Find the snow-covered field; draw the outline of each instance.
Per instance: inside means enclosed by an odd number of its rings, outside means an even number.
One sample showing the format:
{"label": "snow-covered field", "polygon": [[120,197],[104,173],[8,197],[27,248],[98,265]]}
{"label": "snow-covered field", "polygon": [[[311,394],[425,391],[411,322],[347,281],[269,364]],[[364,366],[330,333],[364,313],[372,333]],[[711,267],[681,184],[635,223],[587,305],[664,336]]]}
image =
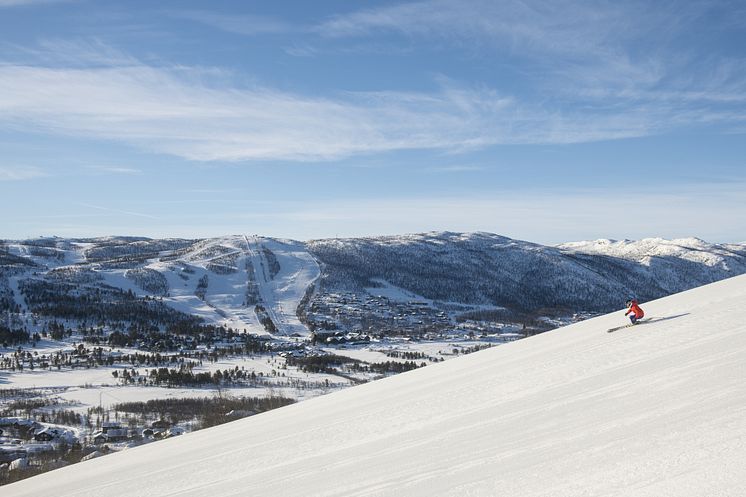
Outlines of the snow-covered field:
{"label": "snow-covered field", "polygon": [[383,496],[602,496],[746,496],[746,316],[746,276],[741,276],[645,304],[646,314],[659,320],[610,334],[605,331],[625,320],[620,312],[581,322],[558,330],[241,420],[57,470],[4,487],[3,496],[234,496]]}
{"label": "snow-covered field", "polygon": [[[206,397],[221,395],[260,397],[277,395],[298,400],[302,400],[347,387],[353,384],[349,379],[336,375],[317,372],[312,373],[304,372],[295,367],[288,367],[284,358],[277,354],[263,354],[255,356],[236,356],[224,357],[214,362],[206,361],[192,370],[196,373],[230,370],[235,368],[244,369],[263,376],[262,383],[255,386],[239,386],[221,385],[219,390],[215,386],[197,387],[172,387],[160,386],[124,385],[111,374],[116,371],[120,377],[124,369],[133,370],[146,374],[150,367],[144,365],[136,366],[126,363],[88,368],[83,367],[73,368],[65,367],[58,370],[54,368],[17,371],[0,370],[0,389],[33,389],[42,392],[55,391],[48,396],[60,402],[54,406],[85,414],[89,408],[99,406],[108,409],[119,403],[165,398]],[[463,350],[487,342],[466,340],[409,342],[393,340],[343,348],[335,347],[324,347],[319,350],[329,354],[339,355],[370,363],[410,361],[403,354],[407,352],[417,353],[440,359],[449,359],[453,357],[453,349]],[[68,342],[49,340],[42,340],[33,350],[41,354],[53,354],[60,350],[73,350]],[[380,375],[370,373],[358,375],[360,379],[371,380]],[[119,348],[112,350],[125,354],[139,352],[135,349]],[[10,354],[13,349],[0,348],[0,354]],[[301,381],[303,388],[287,385]],[[398,352],[398,356],[391,357],[387,352]],[[422,358],[415,361],[419,364],[426,360]]]}
{"label": "snow-covered field", "polygon": [[[0,387],[11,389],[27,389],[56,390],[52,397],[64,402],[54,407],[85,413],[88,408],[99,406],[107,409],[118,403],[140,401],[145,402],[152,399],[196,397],[211,397],[219,394],[236,396],[263,397],[274,394],[292,398],[298,400],[326,393],[331,389],[323,387],[325,380],[337,388],[349,386],[350,382],[338,376],[320,373],[303,373],[295,368],[279,369],[284,363],[282,357],[270,362],[266,357],[253,359],[246,357],[233,357],[194,368],[195,373],[206,371],[211,372],[239,367],[265,375],[266,381],[257,387],[244,386],[221,386],[220,390],[214,387],[179,387],[123,385],[112,376],[113,371],[121,372],[125,367],[121,365],[85,369],[41,370],[16,372],[0,371]],[[319,387],[302,389],[283,386],[288,380],[299,380]],[[273,377],[272,370],[282,373],[282,377]],[[148,368],[137,367],[142,372]],[[126,367],[131,370],[132,365]]]}

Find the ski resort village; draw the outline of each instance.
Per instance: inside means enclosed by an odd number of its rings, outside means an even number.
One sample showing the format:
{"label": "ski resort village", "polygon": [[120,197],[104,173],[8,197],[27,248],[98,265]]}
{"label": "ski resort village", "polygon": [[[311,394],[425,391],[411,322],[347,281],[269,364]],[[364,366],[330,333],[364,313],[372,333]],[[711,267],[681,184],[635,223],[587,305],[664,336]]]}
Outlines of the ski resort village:
{"label": "ski resort village", "polygon": [[[746,272],[746,245],[712,245],[699,240],[601,241],[548,247],[484,233],[465,234],[444,232],[394,237],[319,240],[306,243],[244,235],[202,240],[125,238],[81,239],[46,238],[4,242],[0,248],[0,302],[3,308],[0,329],[0,474],[5,484],[65,466],[244,418],[316,397],[510,343],[621,308],[618,295],[639,294],[645,301]],[[604,318],[623,325],[626,319],[620,309],[616,318]],[[487,259],[491,273],[478,269]]]}

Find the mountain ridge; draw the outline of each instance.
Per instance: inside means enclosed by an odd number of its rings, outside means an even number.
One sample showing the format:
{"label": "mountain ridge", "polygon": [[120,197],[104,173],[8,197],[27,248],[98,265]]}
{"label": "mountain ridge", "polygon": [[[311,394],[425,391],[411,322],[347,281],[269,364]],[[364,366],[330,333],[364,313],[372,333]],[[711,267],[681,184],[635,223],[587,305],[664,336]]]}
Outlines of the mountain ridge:
{"label": "mountain ridge", "polygon": [[[311,252],[327,266],[328,274],[322,276],[322,288],[325,276],[337,285],[352,282],[347,287],[353,289],[375,276],[431,299],[513,306],[522,311],[532,311],[544,307],[564,307],[594,311],[609,311],[631,294],[646,300],[746,272],[746,247],[706,244],[695,247],[683,247],[661,239],[647,239],[637,242],[618,242],[608,244],[608,250],[585,242],[555,246],[546,246],[486,233],[437,232],[396,237],[376,237],[311,241],[308,245]],[[463,285],[454,285],[447,275],[467,272]],[[637,248],[641,256],[636,258],[630,253],[622,253],[620,247]],[[426,268],[448,268],[443,276]],[[446,244],[453,249],[450,253],[441,248]],[[655,247],[665,247],[659,254],[654,251]],[[408,277],[424,273],[427,278]],[[457,296],[457,291],[468,295]]]}
{"label": "mountain ridge", "polygon": [[[20,279],[64,281],[86,286],[98,281],[147,297],[158,298],[178,310],[198,315],[213,323],[264,333],[260,320],[270,317],[285,335],[309,333],[303,330],[329,320],[328,311],[313,317],[312,308],[343,305],[347,297],[365,301],[377,287],[388,286],[429,301],[432,306],[446,311],[455,305],[473,309],[505,309],[520,316],[543,313],[609,312],[631,295],[645,301],[746,272],[746,246],[737,244],[711,244],[695,238],[669,240],[650,238],[637,241],[595,240],[548,246],[484,232],[463,233],[446,231],[374,237],[321,239],[305,242],[241,235],[199,239],[151,239],[143,237],[52,238],[4,242],[0,251],[0,293],[9,293]],[[358,319],[337,319],[336,325],[360,329],[366,325]],[[262,299],[267,316],[254,316],[254,308]]]}

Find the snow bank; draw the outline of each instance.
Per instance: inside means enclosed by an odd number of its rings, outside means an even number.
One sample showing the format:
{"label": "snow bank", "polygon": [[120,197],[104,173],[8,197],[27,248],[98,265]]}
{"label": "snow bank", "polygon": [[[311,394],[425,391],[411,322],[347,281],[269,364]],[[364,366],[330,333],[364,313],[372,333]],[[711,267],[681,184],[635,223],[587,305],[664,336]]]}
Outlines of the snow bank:
{"label": "snow bank", "polygon": [[213,428],[60,469],[3,488],[3,496],[227,496],[250,495],[283,496],[442,496],[658,496],[746,495],[746,345],[746,276],[741,276],[642,305],[658,321],[608,334],[606,330],[625,321],[622,311],[566,327],[555,331]]}

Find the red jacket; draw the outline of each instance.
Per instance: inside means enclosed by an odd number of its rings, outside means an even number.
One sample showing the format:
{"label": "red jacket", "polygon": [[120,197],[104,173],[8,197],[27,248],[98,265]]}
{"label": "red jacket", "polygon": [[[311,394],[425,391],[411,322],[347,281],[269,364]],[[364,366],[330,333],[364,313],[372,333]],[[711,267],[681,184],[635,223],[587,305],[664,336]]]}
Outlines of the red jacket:
{"label": "red jacket", "polygon": [[633,312],[635,316],[638,320],[644,316],[644,312],[639,306],[635,300],[625,314],[625,316]]}

